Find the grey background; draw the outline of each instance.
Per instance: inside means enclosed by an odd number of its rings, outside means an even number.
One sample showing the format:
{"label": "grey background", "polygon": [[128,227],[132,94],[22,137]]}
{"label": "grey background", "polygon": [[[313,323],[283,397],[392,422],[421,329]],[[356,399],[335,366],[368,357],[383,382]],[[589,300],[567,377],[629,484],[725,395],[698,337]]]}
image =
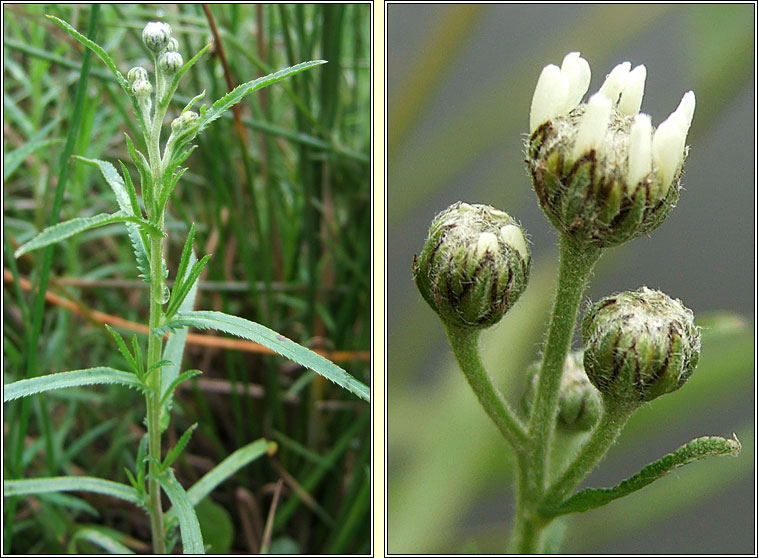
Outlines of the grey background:
{"label": "grey background", "polygon": [[[434,336],[438,357],[426,360],[425,367],[409,369],[408,363],[417,361],[393,351],[393,333],[410,314],[429,312],[410,279],[410,261],[420,248],[433,215],[459,199],[473,203],[488,203],[516,215],[531,237],[534,261],[557,256],[556,235],[539,208],[521,163],[522,136],[505,132],[464,169],[432,189],[424,202],[406,213],[393,214],[393,196],[415,185],[397,182],[398,168],[409,165],[443,120],[475,100],[478,91],[523,66],[524,60],[541,55],[529,82],[524,83],[529,99],[542,65],[560,62],[568,50],[578,50],[588,58],[593,73],[589,93],[595,92],[612,66],[625,60],[646,65],[648,75],[642,109],[657,125],[676,107],[683,93],[694,87],[688,71],[700,56],[684,22],[686,6],[673,7],[649,26],[612,50],[584,49],[581,38],[567,46],[560,35],[592,15],[595,5],[491,5],[455,54],[444,79],[417,116],[413,129],[388,159],[387,295],[388,381],[411,375],[418,386],[433,381],[434,372],[449,352],[439,323],[423,321],[430,329],[419,329],[418,336]],[[755,294],[755,102],[753,58],[752,78],[716,108],[719,115],[705,127],[698,127],[698,114],[707,110],[698,103],[689,140],[691,145],[680,203],[661,228],[650,235],[606,253],[586,296],[594,300],[616,291],[647,285],[679,298],[697,314],[717,310],[733,311],[754,322]],[[724,517],[683,516],[642,536],[616,541],[591,550],[598,553],[693,552],[754,552],[754,481],[720,496],[717,509]],[[387,8],[387,72],[388,124],[391,129],[399,92],[417,77],[409,72],[434,41],[430,36],[450,5],[389,4]],[[509,516],[510,492],[506,489],[482,500],[482,506],[462,519],[464,525]],[[754,416],[754,394],[748,393],[731,415],[696,426],[712,431],[715,423],[728,430],[738,417]],[[615,484],[620,478],[615,470],[601,470],[593,475],[593,485]],[[664,453],[681,443],[682,433],[673,428]],[[529,102],[515,108],[523,113],[521,132],[527,131]],[[492,106],[493,111],[514,110],[507,98],[501,106]],[[714,521],[719,525],[721,545],[713,541]],[[391,395],[388,401],[389,429],[393,410]],[[393,445],[388,446],[388,459],[393,462]],[[454,135],[446,139],[453,145],[460,139]],[[546,49],[546,44],[557,44],[554,50]],[[497,180],[508,176],[507,185]]]}

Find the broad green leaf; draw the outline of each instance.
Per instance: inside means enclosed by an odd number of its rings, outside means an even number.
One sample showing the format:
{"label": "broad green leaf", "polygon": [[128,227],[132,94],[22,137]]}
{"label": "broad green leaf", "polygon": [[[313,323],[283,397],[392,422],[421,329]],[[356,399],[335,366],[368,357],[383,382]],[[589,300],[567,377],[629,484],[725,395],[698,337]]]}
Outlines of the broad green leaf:
{"label": "broad green leaf", "polygon": [[135,216],[127,215],[120,211],[113,214],[102,213],[91,217],[79,217],[52,226],[45,229],[32,239],[18,248],[13,255],[17,258],[26,253],[61,241],[81,232],[112,223],[135,223],[145,228],[152,234],[164,236],[163,232],[155,225]]}
{"label": "broad green leaf", "polygon": [[298,64],[278,71],[243,84],[239,86],[215,102],[202,119],[199,131],[201,131],[207,127],[209,123],[220,117],[224,112],[240,101],[247,95],[255,91],[279,81],[299,72],[312,67],[328,62],[324,60],[316,60]]}
{"label": "broad green leaf", "polygon": [[256,342],[301,365],[312,370],[365,400],[370,401],[370,391],[368,387],[354,378],[344,370],[329,360],[264,326],[239,317],[213,311],[195,311],[181,313],[158,329],[155,333],[180,327],[191,326],[201,329],[215,329]]}
{"label": "broad green leaf", "polygon": [[195,508],[203,536],[204,542],[209,548],[208,554],[228,554],[234,539],[234,525],[228,511],[222,506],[210,499],[203,499]]}
{"label": "broad green leaf", "polygon": [[3,484],[5,497],[54,492],[83,491],[97,493],[114,497],[140,506],[140,502],[136,492],[133,488],[123,484],[95,477],[67,477],[56,477],[14,480],[6,480]]}
{"label": "broad green leaf", "polygon": [[70,554],[80,554],[76,544],[80,540],[85,540],[103,549],[110,554],[135,554],[132,550],[123,544],[119,539],[122,535],[117,532],[112,532],[100,526],[93,525],[80,528],[76,532],[71,539],[68,546],[68,550]]}
{"label": "broad green leaf", "polygon": [[541,510],[543,514],[550,517],[572,513],[584,512],[594,508],[603,506],[614,500],[625,496],[643,488],[675,469],[687,464],[707,457],[724,455],[735,456],[741,452],[741,445],[737,438],[729,439],[708,436],[695,439],[684,445],[677,450],[646,466],[640,472],[625,480],[613,488],[585,489],[575,494],[558,506]]}
{"label": "broad green leaf", "polygon": [[184,554],[204,554],[204,547],[199,523],[192,504],[187,493],[175,477],[172,470],[169,469],[166,473],[157,478],[172,503],[172,511],[174,511],[179,524],[183,547]]}
{"label": "broad green leaf", "polygon": [[58,373],[26,379],[4,385],[3,390],[4,402],[46,391],[95,384],[121,384],[133,388],[141,389],[142,385],[133,374],[107,367],[97,367],[93,368]]}

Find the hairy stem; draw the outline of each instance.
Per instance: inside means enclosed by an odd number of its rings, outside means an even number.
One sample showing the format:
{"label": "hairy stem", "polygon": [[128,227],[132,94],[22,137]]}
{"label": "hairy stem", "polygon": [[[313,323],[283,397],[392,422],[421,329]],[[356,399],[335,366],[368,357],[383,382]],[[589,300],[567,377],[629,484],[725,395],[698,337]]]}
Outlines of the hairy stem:
{"label": "hairy stem", "polygon": [[[156,554],[166,554],[163,513],[161,498],[161,488],[157,478],[157,466],[162,457],[160,417],[161,386],[162,375],[160,369],[153,369],[148,379],[149,392],[146,397],[147,411],[150,483],[149,481],[149,510],[153,542],[153,549]],[[163,237],[151,236],[150,245],[150,305],[147,365],[148,370],[162,359],[162,340],[151,333],[161,325],[164,293],[163,258]],[[165,108],[160,105],[162,77],[158,70],[157,77],[155,112],[151,127],[145,134],[152,177],[153,201],[159,197],[162,186],[162,167],[160,155],[160,137],[163,120],[165,116]],[[161,209],[156,205],[155,210],[162,213],[153,216],[162,231],[164,229],[164,219]]]}
{"label": "hairy stem", "polygon": [[[150,462],[149,506],[154,552],[158,554],[166,554],[161,497],[161,488],[157,478],[157,466],[161,459],[161,429],[160,425],[161,375],[161,370],[152,370],[148,380],[150,390],[146,398]],[[161,359],[162,340],[151,333],[160,325],[162,310],[163,286],[162,263],[162,238],[153,236],[151,240],[151,249],[150,272],[151,279],[150,298],[150,307],[147,370]]]}
{"label": "hairy stem", "polygon": [[546,492],[542,502],[542,506],[550,507],[559,505],[582,481],[595,467],[602,459],[615,441],[634,410],[634,407],[626,407],[612,404],[606,401],[603,412],[596,426],[576,457],[565,469],[561,475],[549,488]]}
{"label": "hairy stem", "polygon": [[447,337],[460,367],[483,408],[510,444],[516,449],[523,448],[527,441],[525,429],[503,396],[493,384],[481,361],[478,348],[479,330],[458,328],[445,323]]}
{"label": "hairy stem", "polygon": [[559,388],[564,364],[573,334],[579,305],[591,271],[601,253],[601,249],[577,245],[566,235],[562,235],[560,243],[560,259],[558,285],[541,368],[532,412],[529,425],[529,438],[531,446],[530,491],[533,495],[540,495],[544,489],[549,465],[549,453],[557,409]]}

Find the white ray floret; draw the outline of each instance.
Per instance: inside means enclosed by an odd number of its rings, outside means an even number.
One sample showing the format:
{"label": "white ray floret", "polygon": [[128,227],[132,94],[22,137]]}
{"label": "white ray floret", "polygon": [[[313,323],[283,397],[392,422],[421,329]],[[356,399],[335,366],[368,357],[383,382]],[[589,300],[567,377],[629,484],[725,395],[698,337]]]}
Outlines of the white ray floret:
{"label": "white ray floret", "polygon": [[628,115],[634,115],[638,113],[642,103],[646,74],[646,69],[644,65],[637,65],[628,75],[626,83],[622,91],[618,106],[618,110],[622,113]]}
{"label": "white ray floret", "polygon": [[476,252],[478,259],[488,253],[497,253],[498,247],[498,243],[497,238],[494,233],[488,232],[482,232],[479,236],[477,240]]}
{"label": "white ray floret", "polygon": [[677,109],[663,122],[659,125],[654,134],[652,144],[652,157],[660,175],[661,184],[670,185],[683,160],[686,137],[693,117],[695,105],[695,94],[691,91],[684,95]]}
{"label": "white ray floret", "polygon": [[627,187],[633,188],[650,173],[652,162],[652,126],[650,116],[645,114],[637,114],[632,125],[630,132],[629,155],[629,164],[627,180]]}
{"label": "white ray floret", "polygon": [[602,144],[607,132],[611,114],[612,106],[611,100],[601,93],[597,93],[589,99],[585,112],[579,125],[579,129],[577,134],[573,151],[573,158],[577,159],[591,149],[596,149]]}
{"label": "white ray floret", "polygon": [[624,62],[613,68],[613,69],[607,76],[605,81],[598,92],[610,99],[613,105],[617,103],[619,96],[625,87],[630,73],[631,63],[629,62]]}
{"label": "white ray floret", "polygon": [[501,238],[506,245],[510,246],[518,251],[525,261],[529,258],[525,239],[521,230],[518,226],[512,224],[501,227],[500,232]]}
{"label": "white ray floret", "polygon": [[567,114],[580,103],[588,88],[591,76],[590,68],[588,62],[580,56],[580,52],[571,52],[564,57],[561,67],[551,64],[544,67],[537,82],[533,96],[530,114],[530,133],[534,132],[539,125],[556,117]]}

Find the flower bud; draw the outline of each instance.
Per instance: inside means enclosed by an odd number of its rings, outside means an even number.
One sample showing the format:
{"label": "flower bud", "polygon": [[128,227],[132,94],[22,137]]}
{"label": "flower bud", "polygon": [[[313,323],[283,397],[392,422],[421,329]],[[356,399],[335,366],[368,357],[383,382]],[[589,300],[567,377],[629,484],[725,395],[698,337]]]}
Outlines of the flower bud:
{"label": "flower bud", "polygon": [[167,74],[172,74],[177,72],[182,66],[184,62],[182,56],[177,52],[169,50],[165,50],[160,56],[158,60],[158,68],[163,72]]}
{"label": "flower bud", "polygon": [[185,143],[191,141],[196,135],[200,125],[199,115],[195,111],[187,110],[171,122],[172,133],[170,139],[172,145],[180,143]]}
{"label": "flower bud", "polygon": [[148,80],[136,79],[132,84],[132,92],[136,97],[141,98],[145,98],[150,96],[153,89],[151,84]]}
{"label": "flower bud", "polygon": [[699,359],[701,342],[699,328],[695,326],[693,314],[678,300],[673,300],[663,293],[643,287],[635,292],[623,292],[603,299],[590,308],[582,321],[582,339],[585,344],[584,365],[588,378],[607,400],[630,406],[636,406],[677,389],[683,385],[693,372]]}
{"label": "flower bud", "polygon": [[[601,394],[593,387],[584,370],[582,350],[568,353],[565,363],[559,391],[559,397],[557,421],[557,426],[568,431],[590,431],[597,421],[602,409]],[[541,366],[541,362],[534,362],[527,371],[527,381],[526,390],[521,401],[522,408],[527,417],[530,413],[537,387],[538,375]]]}
{"label": "flower bud", "polygon": [[176,38],[172,36],[169,40],[165,48],[166,50],[171,51],[178,51],[179,49],[179,44]]}
{"label": "flower bud", "polygon": [[549,65],[544,68],[535,88],[530,115],[530,135],[526,145],[527,164],[541,207],[556,228],[570,236],[580,245],[614,246],[650,232],[660,225],[678,201],[683,162],[687,153],[686,138],[695,108],[695,98],[692,92],[685,94],[678,108],[654,131],[649,115],[639,114],[647,71],[641,64],[633,69],[628,61],[613,68],[598,92],[585,103],[580,103],[590,83],[589,64],[575,52],[566,56],[561,67]]}
{"label": "flower bud", "polygon": [[143,41],[149,50],[156,54],[163,50],[167,45],[171,37],[172,31],[169,24],[162,22],[150,22],[144,27],[142,35]]}
{"label": "flower bud", "polygon": [[148,74],[145,68],[137,66],[130,69],[127,75],[128,82],[131,84],[138,80],[144,81],[148,81]]}
{"label": "flower bud", "polygon": [[428,237],[419,256],[414,256],[412,269],[414,280],[425,300],[445,322],[458,327],[488,327],[498,322],[525,289],[528,279],[531,261],[523,231],[511,216],[490,206],[457,202],[436,216],[431,225]]}

